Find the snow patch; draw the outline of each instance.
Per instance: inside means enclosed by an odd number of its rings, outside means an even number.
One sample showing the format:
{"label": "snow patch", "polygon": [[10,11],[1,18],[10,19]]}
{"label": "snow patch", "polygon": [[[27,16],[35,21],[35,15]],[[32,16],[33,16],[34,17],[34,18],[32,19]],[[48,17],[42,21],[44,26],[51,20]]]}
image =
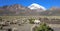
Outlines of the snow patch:
{"label": "snow patch", "polygon": [[35,9],[39,9],[46,10],[46,8],[38,4],[34,3],[29,6],[27,7],[30,8],[31,10]]}

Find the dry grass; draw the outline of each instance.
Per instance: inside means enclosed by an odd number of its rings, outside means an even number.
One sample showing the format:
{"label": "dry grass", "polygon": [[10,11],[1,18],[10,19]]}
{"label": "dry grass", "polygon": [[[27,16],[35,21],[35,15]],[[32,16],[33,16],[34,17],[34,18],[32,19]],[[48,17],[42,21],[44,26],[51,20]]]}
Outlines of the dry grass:
{"label": "dry grass", "polygon": [[60,16],[0,16],[1,17],[3,18],[1,19],[12,20],[15,18],[18,19],[27,19],[31,18],[35,19],[44,18],[49,18],[50,19],[55,18],[60,19]]}

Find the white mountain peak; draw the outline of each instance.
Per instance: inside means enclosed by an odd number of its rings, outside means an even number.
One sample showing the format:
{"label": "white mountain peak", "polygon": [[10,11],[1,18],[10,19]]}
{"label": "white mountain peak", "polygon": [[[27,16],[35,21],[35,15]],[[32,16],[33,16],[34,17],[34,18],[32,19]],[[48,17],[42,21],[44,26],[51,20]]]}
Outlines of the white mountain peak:
{"label": "white mountain peak", "polygon": [[46,10],[46,8],[38,4],[34,3],[29,6],[27,7],[33,10],[34,9],[39,9]]}

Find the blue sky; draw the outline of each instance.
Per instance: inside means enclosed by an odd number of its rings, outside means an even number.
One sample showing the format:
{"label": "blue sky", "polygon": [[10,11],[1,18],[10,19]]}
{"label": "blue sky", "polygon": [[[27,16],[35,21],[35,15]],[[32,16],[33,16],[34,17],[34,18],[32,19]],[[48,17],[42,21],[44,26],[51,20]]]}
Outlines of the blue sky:
{"label": "blue sky", "polygon": [[36,3],[41,5],[48,9],[49,8],[53,6],[57,6],[60,7],[60,0],[0,0],[0,6],[9,5],[16,4],[20,4],[24,6],[28,6],[33,3]]}

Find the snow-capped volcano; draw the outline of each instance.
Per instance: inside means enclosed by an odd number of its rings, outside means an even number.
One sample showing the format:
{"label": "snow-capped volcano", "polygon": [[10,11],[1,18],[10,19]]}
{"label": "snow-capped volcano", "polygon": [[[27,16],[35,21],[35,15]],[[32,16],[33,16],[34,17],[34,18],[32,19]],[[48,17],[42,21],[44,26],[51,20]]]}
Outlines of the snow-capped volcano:
{"label": "snow-capped volcano", "polygon": [[30,8],[32,10],[36,10],[41,11],[41,10],[45,11],[46,9],[46,8],[38,4],[34,3],[29,6],[27,7]]}

